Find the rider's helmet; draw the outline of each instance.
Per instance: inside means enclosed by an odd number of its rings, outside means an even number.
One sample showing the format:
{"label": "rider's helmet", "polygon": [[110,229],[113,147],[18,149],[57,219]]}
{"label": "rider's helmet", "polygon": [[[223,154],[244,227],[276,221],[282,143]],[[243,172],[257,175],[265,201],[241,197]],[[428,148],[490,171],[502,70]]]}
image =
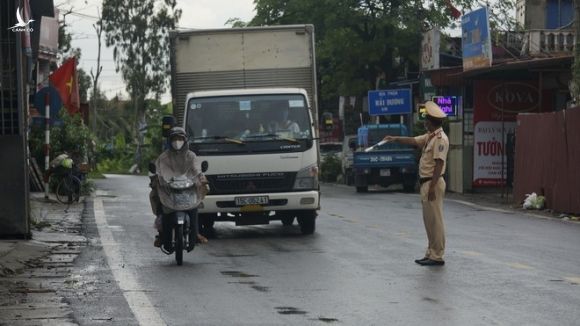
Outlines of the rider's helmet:
{"label": "rider's helmet", "polygon": [[187,139],[187,135],[185,129],[181,127],[174,127],[170,130],[169,137],[170,140],[174,138],[179,137],[183,138],[184,140]]}
{"label": "rider's helmet", "polygon": [[187,141],[187,137],[186,133],[184,129],[180,127],[173,127],[170,131],[169,135],[169,139],[171,147],[176,151],[180,151],[184,148],[188,148],[183,145],[185,145]]}

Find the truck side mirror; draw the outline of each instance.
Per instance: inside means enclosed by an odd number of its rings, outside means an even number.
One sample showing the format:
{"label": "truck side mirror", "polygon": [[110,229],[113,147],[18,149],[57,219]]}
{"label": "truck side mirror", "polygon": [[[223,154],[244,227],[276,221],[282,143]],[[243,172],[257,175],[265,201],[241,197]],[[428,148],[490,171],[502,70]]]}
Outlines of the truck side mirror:
{"label": "truck side mirror", "polygon": [[201,168],[203,173],[204,173],[208,170],[209,164],[207,161],[203,161],[201,164]]}

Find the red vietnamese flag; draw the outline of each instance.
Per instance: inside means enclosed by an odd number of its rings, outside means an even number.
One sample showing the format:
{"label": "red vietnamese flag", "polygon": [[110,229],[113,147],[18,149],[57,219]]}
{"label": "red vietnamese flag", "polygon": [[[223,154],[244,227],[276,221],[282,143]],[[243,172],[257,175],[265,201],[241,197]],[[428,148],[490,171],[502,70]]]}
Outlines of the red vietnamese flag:
{"label": "red vietnamese flag", "polygon": [[80,112],[80,101],[76,67],[76,58],[74,57],[64,62],[53,74],[48,77],[52,85],[58,92],[61,98],[63,104],[66,108],[69,114],[73,115]]}
{"label": "red vietnamese flag", "polygon": [[454,7],[450,0],[445,0],[446,4],[451,15],[454,19],[458,19],[461,15],[461,13],[458,9]]}

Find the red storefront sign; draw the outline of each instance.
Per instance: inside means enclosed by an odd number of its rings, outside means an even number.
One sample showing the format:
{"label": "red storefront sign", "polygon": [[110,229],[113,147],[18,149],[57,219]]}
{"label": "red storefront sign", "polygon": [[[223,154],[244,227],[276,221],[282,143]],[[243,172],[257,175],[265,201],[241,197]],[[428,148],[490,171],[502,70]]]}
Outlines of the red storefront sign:
{"label": "red storefront sign", "polygon": [[540,105],[540,98],[537,83],[528,81],[509,81],[509,82],[498,80],[482,80],[474,82],[474,123],[481,121],[516,121],[516,117],[518,113],[533,112],[538,112]]}
{"label": "red storefront sign", "polygon": [[541,107],[537,83],[532,81],[476,80],[474,84],[474,158],[473,187],[497,187],[505,184],[507,169],[506,145],[507,133],[515,133],[517,113],[538,112]]}

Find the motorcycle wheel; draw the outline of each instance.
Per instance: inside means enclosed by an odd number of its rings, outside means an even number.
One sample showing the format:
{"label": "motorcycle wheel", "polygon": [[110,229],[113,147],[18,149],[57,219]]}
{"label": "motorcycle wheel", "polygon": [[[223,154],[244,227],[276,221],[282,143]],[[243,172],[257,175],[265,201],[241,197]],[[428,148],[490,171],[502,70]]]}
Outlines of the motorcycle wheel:
{"label": "motorcycle wheel", "polygon": [[177,264],[178,265],[182,265],[183,261],[183,246],[184,242],[183,231],[183,225],[176,225],[175,230],[175,256]]}
{"label": "motorcycle wheel", "polygon": [[185,230],[185,236],[187,237],[187,241],[185,243],[185,247],[187,252],[191,252],[194,249],[197,239],[195,232],[193,228],[189,228]]}

